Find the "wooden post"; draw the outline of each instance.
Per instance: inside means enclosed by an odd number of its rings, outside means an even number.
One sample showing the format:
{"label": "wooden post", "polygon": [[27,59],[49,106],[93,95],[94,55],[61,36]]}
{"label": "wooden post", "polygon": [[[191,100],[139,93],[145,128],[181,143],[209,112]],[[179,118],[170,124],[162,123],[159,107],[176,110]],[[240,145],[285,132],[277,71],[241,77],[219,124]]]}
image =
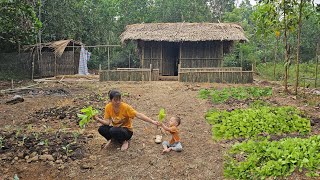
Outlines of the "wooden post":
{"label": "wooden post", "polygon": [[178,81],[180,81],[180,74],[181,64],[179,62],[178,67]]}
{"label": "wooden post", "polygon": [[160,57],[161,57],[159,69],[159,76],[161,74],[162,76],[163,59],[163,45],[161,42],[161,50]]}
{"label": "wooden post", "polygon": [[178,73],[179,73],[181,66],[182,52],[182,42],[180,42],[179,47],[179,62],[180,68],[179,66]]}
{"label": "wooden post", "polygon": [[73,44],[73,74],[76,74],[75,70],[76,71],[75,59],[74,54],[75,53],[74,46],[74,41]]}
{"label": "wooden post", "polygon": [[57,67],[56,54],[55,57],[55,76],[57,76]]}
{"label": "wooden post", "polygon": [[130,67],[130,56],[131,54],[129,52],[129,69]]}
{"label": "wooden post", "polygon": [[150,64],[150,72],[149,81],[152,81],[152,64]]}
{"label": "wooden post", "polygon": [[14,83],[13,79],[11,79],[11,89],[15,88],[14,87],[13,83]]}
{"label": "wooden post", "polygon": [[240,56],[241,70],[241,80],[243,83],[243,72],[242,74],[243,70],[243,56],[242,58],[243,55],[241,47],[241,43],[240,46]]}
{"label": "wooden post", "polygon": [[107,49],[108,47],[108,70],[110,70],[110,56],[109,58],[110,54],[110,50],[108,45]]}
{"label": "wooden post", "polygon": [[[38,37],[39,35],[39,53],[38,57],[39,63],[40,79],[42,75],[41,65],[42,61],[42,53],[41,40],[42,42],[41,37],[41,30],[39,27]],[[39,21],[41,21],[41,2],[38,10],[39,12]]]}
{"label": "wooden post", "polygon": [[224,43],[222,40],[221,47],[222,45],[221,50],[221,57],[222,61],[220,65],[220,67],[222,67],[224,63],[224,53],[223,49],[224,45]]}
{"label": "wooden post", "polygon": [[319,58],[319,54],[318,54],[320,49],[319,48],[319,43],[317,43],[316,54],[316,68],[315,83],[315,88],[317,88],[318,73],[318,68]]}
{"label": "wooden post", "polygon": [[141,67],[144,68],[144,43],[142,43],[142,53],[141,57],[142,55],[141,60]]}
{"label": "wooden post", "polygon": [[34,58],[35,55],[33,50],[32,55],[32,71],[31,78],[32,82],[34,78],[34,60],[35,56]]}

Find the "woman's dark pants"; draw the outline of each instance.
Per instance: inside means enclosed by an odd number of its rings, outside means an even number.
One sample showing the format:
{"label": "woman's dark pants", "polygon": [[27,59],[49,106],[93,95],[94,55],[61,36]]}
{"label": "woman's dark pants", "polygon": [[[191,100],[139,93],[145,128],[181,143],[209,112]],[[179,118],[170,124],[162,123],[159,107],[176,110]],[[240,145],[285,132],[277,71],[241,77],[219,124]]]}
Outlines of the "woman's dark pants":
{"label": "woman's dark pants", "polygon": [[114,139],[120,143],[122,143],[127,140],[131,139],[133,132],[127,129],[128,128],[119,127],[115,127],[107,125],[101,125],[98,130],[100,134],[108,140],[113,139]]}

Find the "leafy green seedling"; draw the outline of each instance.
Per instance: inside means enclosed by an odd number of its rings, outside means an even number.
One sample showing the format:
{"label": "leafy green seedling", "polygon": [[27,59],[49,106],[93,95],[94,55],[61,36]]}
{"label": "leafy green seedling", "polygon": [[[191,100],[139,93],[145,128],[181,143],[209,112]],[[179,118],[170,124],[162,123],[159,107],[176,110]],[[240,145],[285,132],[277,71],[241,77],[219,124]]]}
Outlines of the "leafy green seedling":
{"label": "leafy green seedling", "polygon": [[162,122],[164,119],[166,115],[165,112],[164,108],[161,108],[159,112],[159,122]]}
{"label": "leafy green seedling", "polygon": [[65,150],[67,156],[69,156],[71,152],[73,152],[72,148],[71,150],[70,147],[73,143],[69,143],[71,144],[68,144],[64,146],[62,146],[62,149]]}
{"label": "leafy green seedling", "polygon": [[0,148],[1,150],[4,146],[4,137],[0,136]]}
{"label": "leafy green seedling", "polygon": [[81,112],[86,114],[77,114],[77,116],[81,119],[79,123],[79,125],[81,129],[85,128],[86,125],[92,120],[93,120],[93,116],[94,116],[99,113],[99,111],[92,108],[92,106],[89,106],[89,107],[81,109]]}

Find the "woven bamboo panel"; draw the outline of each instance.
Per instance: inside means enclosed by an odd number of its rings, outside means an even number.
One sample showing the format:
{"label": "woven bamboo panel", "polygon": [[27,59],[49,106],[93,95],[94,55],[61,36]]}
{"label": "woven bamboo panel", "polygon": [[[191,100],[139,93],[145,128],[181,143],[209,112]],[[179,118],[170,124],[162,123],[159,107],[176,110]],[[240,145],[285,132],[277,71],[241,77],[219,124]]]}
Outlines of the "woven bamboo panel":
{"label": "woven bamboo panel", "polygon": [[179,81],[184,82],[198,82],[219,83],[234,83],[239,84],[252,83],[253,81],[253,72],[251,71],[218,71],[214,72],[206,71],[197,71],[193,72],[180,72],[179,75]]}
{"label": "woven bamboo panel", "polygon": [[100,71],[100,81],[148,81],[152,80],[153,81],[157,81],[159,78],[159,69],[154,69],[153,68],[152,73],[150,69],[144,69],[136,70],[138,69],[132,70],[133,69],[128,70],[122,69],[120,70],[114,70],[104,71]]}
{"label": "woven bamboo panel", "polygon": [[209,72],[213,71],[211,72],[220,71],[242,71],[242,68],[240,67],[214,67],[210,68],[181,68],[180,67],[179,72],[187,72],[202,71],[211,71]]}

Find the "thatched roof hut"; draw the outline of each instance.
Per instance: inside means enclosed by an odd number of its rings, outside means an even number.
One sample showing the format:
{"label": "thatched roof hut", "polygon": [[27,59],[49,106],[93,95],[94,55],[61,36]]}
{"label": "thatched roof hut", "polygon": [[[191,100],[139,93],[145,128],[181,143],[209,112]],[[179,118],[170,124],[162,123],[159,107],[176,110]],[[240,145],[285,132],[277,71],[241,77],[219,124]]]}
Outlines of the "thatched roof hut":
{"label": "thatched roof hut", "polygon": [[156,41],[177,42],[184,42],[189,41],[193,42],[200,41],[248,41],[244,34],[243,30],[241,26],[237,24],[227,23],[148,23],[146,24],[135,24],[127,26],[125,32],[122,33],[121,37],[121,41],[124,42],[128,40]]}
{"label": "thatched roof hut", "polygon": [[[83,43],[70,39],[66,40],[62,40],[44,43],[34,45],[29,47],[33,51],[33,55],[35,60],[35,76],[40,77],[49,77],[59,75],[78,74],[79,61],[80,55],[80,49]],[[41,48],[41,56],[39,56],[39,48]]]}
{"label": "thatched roof hut", "polygon": [[238,41],[243,42],[248,41],[241,26],[237,24],[227,23],[152,23],[128,25],[125,30],[120,36],[122,43],[131,40],[137,42],[140,58],[141,56],[141,68],[149,68],[151,63],[154,68],[158,68],[161,76],[176,76],[179,72],[179,66],[182,68],[202,68],[221,67],[223,64],[223,58],[224,54],[229,52],[232,46],[234,41]]}

